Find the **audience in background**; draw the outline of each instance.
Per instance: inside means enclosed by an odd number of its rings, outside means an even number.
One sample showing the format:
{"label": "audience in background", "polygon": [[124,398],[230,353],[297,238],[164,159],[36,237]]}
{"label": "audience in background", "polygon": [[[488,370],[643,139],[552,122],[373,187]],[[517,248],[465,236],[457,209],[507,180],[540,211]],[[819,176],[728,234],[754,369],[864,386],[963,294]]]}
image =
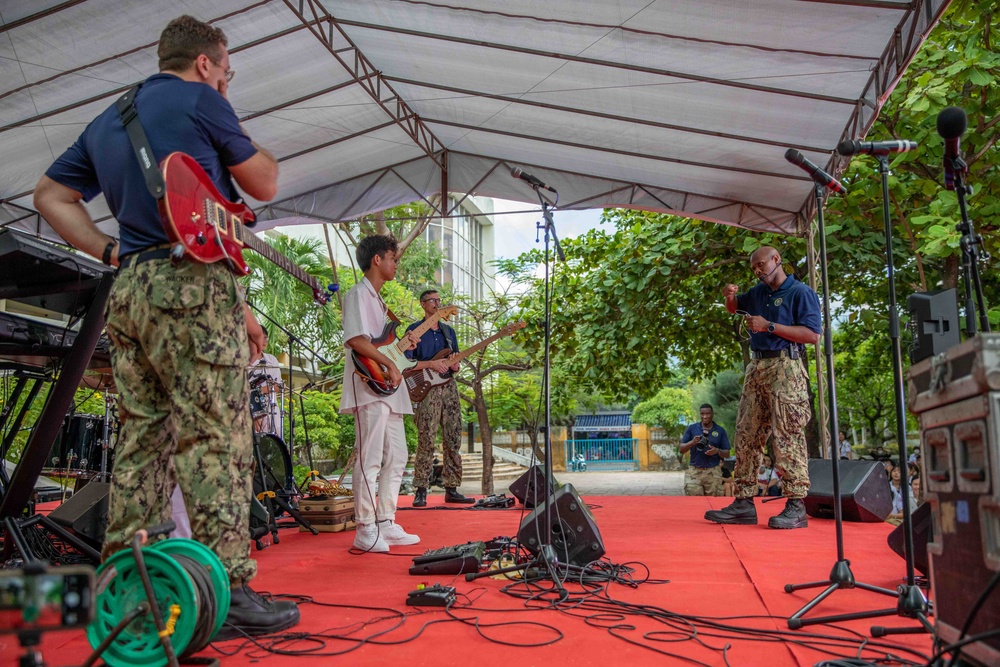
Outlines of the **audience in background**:
{"label": "audience in background", "polygon": [[763,457],[763,464],[760,466],[758,474],[758,495],[773,496],[781,496],[782,494],[779,473],[773,468],[771,457],[765,454]]}
{"label": "audience in background", "polygon": [[911,512],[918,505],[913,497],[910,484],[903,481],[902,472],[899,467],[894,467],[890,475],[890,486],[893,496],[893,507],[892,512],[886,520],[889,524],[898,525],[903,521],[903,492],[909,494],[909,504]]}

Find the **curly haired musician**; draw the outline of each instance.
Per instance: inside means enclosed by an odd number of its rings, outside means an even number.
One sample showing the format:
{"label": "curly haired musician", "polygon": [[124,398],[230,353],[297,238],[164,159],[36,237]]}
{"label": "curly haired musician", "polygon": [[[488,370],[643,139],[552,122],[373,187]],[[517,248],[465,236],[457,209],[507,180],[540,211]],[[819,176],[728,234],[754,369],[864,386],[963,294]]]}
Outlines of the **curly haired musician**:
{"label": "curly haired musician", "polygon": [[[416,489],[413,507],[423,507],[427,504],[426,495],[432,471],[435,440],[440,426],[443,438],[442,447],[444,461],[443,476],[446,503],[471,504],[476,502],[456,491],[462,480],[462,463],[459,451],[461,442],[461,408],[456,382],[451,378],[446,382],[433,386],[422,401],[417,403],[415,416],[418,429],[418,444],[414,467],[414,485]],[[415,350],[406,353],[409,358],[419,360],[414,369],[426,368],[441,374],[459,369],[457,363],[449,368],[444,360],[434,360],[435,355],[447,349],[453,354],[459,351],[457,337],[453,328],[441,322],[435,322],[431,329],[424,334]],[[437,290],[429,289],[420,294],[420,302],[425,314],[425,321],[436,313],[442,301]],[[412,330],[421,325],[421,320],[410,325],[407,330]]]}
{"label": "curly haired musician", "polygon": [[[246,585],[256,574],[256,564],[248,555],[249,504],[251,495],[252,437],[248,408],[247,364],[260,356],[267,339],[243,299],[235,278],[224,263],[171,262],[168,238],[118,109],[114,103],[89,124],[74,144],[57,159],[36,186],[34,205],[68,243],[119,268],[106,311],[114,377],[120,393],[121,434],[117,449],[104,558],[128,546],[135,531],[171,518],[170,491],[179,483],[190,518],[193,537],[214,550],[225,566],[234,590],[227,623],[215,639],[279,631],[297,624],[300,614],[295,603],[263,600]],[[220,30],[186,15],[170,21],[161,34],[158,50],[160,72],[143,81],[135,97],[135,109],[157,163],[176,150],[193,156],[225,197],[238,198],[232,177],[247,194],[263,202],[276,196],[278,162],[246,136],[226,96],[232,75],[225,34]],[[120,242],[99,231],[82,204],[102,193],[119,224]]]}
{"label": "curly haired musician", "polygon": [[[388,395],[377,394],[358,375],[350,358],[346,359],[340,412],[355,415],[357,460],[352,475],[357,526],[354,547],[365,552],[388,552],[390,545],[412,545],[420,541],[418,536],[406,533],[395,521],[399,490],[408,455],[402,415],[413,413],[408,391],[395,363],[371,342],[382,334],[391,315],[380,295],[383,284],[396,278],[398,245],[394,238],[382,235],[372,235],[361,240],[356,249],[356,258],[365,277],[344,295],[342,319],[344,339],[348,358],[352,352],[377,362],[388,370],[388,383],[397,390]],[[416,336],[406,333],[411,350],[416,344]],[[378,490],[376,507],[376,482]]]}

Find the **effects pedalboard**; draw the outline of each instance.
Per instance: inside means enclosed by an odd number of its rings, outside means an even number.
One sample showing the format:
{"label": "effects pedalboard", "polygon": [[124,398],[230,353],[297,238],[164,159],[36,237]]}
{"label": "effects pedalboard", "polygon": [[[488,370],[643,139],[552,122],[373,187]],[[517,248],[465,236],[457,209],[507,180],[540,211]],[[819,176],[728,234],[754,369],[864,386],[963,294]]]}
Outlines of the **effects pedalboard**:
{"label": "effects pedalboard", "polygon": [[513,507],[515,503],[515,499],[504,494],[494,494],[478,499],[477,499],[471,509],[483,509],[506,508]]}
{"label": "effects pedalboard", "polygon": [[431,586],[420,585],[416,590],[410,591],[407,595],[406,605],[411,606],[435,606],[446,607],[454,604],[456,597],[455,588],[450,586],[443,586],[439,584],[435,584]]}

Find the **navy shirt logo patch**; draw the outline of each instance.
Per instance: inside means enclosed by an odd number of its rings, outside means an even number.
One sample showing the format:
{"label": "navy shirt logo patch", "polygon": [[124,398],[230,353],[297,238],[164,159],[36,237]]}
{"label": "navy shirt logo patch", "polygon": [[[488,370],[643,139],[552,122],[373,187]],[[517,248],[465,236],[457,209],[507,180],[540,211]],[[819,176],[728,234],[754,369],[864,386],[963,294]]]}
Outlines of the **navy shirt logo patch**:
{"label": "navy shirt logo patch", "polygon": [[783,298],[779,297],[774,301],[774,305],[776,306],[780,306],[782,304],[783,300]]}

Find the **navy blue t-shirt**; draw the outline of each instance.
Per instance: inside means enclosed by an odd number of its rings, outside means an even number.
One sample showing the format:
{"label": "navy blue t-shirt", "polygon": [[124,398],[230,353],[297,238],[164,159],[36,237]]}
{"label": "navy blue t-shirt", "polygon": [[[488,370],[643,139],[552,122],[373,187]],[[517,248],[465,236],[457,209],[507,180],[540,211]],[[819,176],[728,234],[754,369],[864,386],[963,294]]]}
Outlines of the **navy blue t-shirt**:
{"label": "navy blue t-shirt", "polygon": [[726,431],[713,421],[707,430],[700,421],[687,427],[681,439],[682,444],[688,443],[695,438],[702,435],[706,430],[709,434],[708,439],[711,446],[723,451],[717,456],[709,456],[699,449],[699,445],[693,446],[689,451],[691,457],[690,464],[697,468],[709,468],[717,466],[721,463],[721,459],[727,457],[730,445]]}
{"label": "navy blue t-shirt", "polygon": [[[204,168],[221,193],[232,201],[239,197],[227,168],[243,163],[258,151],[242,130],[232,106],[219,92],[207,84],[186,81],[172,74],[161,73],[150,77],[143,83],[136,96],[135,106],[157,163],[174,151],[188,153]],[[120,228],[120,256],[154,245],[168,242],[155,199],[147,190],[142,172],[116,106],[112,105],[88,125],[73,145],[64,152],[45,173],[49,178],[82,194],[86,202],[103,192],[111,212],[118,221]]]}
{"label": "navy blue t-shirt", "polygon": [[[816,333],[822,333],[822,324],[819,301],[816,292],[790,274],[777,290],[771,291],[766,283],[760,282],[745,293],[736,296],[737,309],[753,315],[759,315],[771,322],[783,325],[804,326]],[[752,332],[751,341],[751,348],[755,350],[780,350],[796,344],[780,336],[765,332]]]}
{"label": "navy blue t-shirt", "polygon": [[[453,353],[459,351],[456,334],[453,328],[443,323],[439,323],[437,330],[431,329],[425,332],[421,338],[416,348],[405,352],[407,358],[422,361],[430,360],[439,352],[447,348]],[[422,320],[413,323],[407,328],[407,332],[414,330],[424,322]]]}

